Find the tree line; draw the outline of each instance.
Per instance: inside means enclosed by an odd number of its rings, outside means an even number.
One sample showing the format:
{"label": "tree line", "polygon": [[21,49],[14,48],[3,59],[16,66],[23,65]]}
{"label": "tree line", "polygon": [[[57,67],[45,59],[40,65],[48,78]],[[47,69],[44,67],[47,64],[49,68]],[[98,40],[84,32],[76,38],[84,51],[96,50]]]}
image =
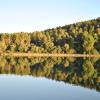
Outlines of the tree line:
{"label": "tree line", "polygon": [[100,54],[100,18],[95,19],[82,22],[79,22],[74,24],[66,25],[66,26],[49,29],[42,31],[38,31],[30,33],[24,32],[10,34],[6,33],[0,34],[0,52],[24,52],[29,53],[27,52],[36,53],[64,53],[71,54],[75,53],[86,54]]}

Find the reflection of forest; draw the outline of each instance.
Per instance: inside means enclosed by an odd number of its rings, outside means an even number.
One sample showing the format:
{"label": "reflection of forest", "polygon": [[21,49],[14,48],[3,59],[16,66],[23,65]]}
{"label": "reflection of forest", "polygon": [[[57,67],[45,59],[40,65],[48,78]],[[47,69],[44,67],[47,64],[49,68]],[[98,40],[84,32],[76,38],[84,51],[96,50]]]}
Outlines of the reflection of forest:
{"label": "reflection of forest", "polygon": [[90,58],[64,58],[58,57],[48,58],[44,57],[36,58],[38,57],[31,58],[19,57],[21,58],[15,57],[17,58],[5,57],[1,57],[0,60],[0,73],[3,74],[9,74],[26,75],[30,75],[38,77],[40,76],[48,78],[59,81],[64,81],[62,82],[73,84],[83,86],[92,89],[97,89],[95,90],[100,91],[100,58],[94,58],[96,59]]}

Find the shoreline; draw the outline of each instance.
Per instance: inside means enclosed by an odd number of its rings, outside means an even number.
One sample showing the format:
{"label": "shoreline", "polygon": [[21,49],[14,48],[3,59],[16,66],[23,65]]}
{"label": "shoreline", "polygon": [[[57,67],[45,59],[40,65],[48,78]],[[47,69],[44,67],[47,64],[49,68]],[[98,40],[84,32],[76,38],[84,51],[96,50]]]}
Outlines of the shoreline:
{"label": "shoreline", "polygon": [[96,58],[100,58],[100,54],[61,54],[53,53],[55,54],[45,53],[20,53],[16,52],[18,53],[1,53],[0,56],[8,56],[21,57],[83,57]]}

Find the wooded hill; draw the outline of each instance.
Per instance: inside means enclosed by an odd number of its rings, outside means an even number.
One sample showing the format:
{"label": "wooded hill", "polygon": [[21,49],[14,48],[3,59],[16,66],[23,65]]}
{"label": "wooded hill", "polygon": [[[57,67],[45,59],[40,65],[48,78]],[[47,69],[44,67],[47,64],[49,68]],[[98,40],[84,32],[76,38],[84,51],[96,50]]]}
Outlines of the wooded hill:
{"label": "wooded hill", "polygon": [[45,30],[46,31],[35,31],[37,32],[27,33],[23,32],[10,34],[6,33],[0,34],[0,51],[3,52],[19,52],[42,53],[57,53],[74,54],[100,54],[100,18],[96,18],[98,19],[89,20],[89,21],[80,22],[73,24],[68,25],[61,27],[54,28]]}

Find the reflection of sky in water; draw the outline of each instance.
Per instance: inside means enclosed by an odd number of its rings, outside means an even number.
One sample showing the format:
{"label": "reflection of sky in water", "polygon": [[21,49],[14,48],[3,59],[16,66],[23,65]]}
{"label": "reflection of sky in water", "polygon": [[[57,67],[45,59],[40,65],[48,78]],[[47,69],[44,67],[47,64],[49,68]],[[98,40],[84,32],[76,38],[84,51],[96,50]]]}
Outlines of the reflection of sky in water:
{"label": "reflection of sky in water", "polygon": [[89,90],[89,89],[78,86],[74,86],[67,84],[66,84],[62,82],[58,82],[50,80],[43,78],[36,78],[28,76],[23,76],[7,75],[0,75],[0,100],[99,100],[100,94],[100,93],[95,91],[96,90]]}

